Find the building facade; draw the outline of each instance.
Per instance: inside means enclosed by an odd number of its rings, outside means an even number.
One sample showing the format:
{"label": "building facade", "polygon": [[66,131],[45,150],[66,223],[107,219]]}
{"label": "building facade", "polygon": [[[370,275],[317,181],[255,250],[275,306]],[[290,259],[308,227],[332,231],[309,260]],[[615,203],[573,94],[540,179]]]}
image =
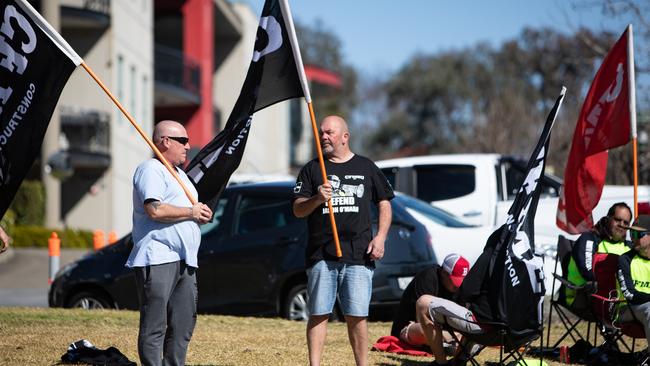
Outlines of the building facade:
{"label": "building facade", "polygon": [[[190,139],[191,157],[223,128],[238,96],[252,57],[259,17],[247,5],[220,0],[42,0],[31,2],[63,36],[113,93],[147,135],[151,135],[155,121],[172,118],[186,125]],[[51,227],[67,227],[93,230],[116,231],[119,236],[128,233],[132,225],[132,174],[139,163],[152,155],[148,146],[128,120],[82,68],[77,68],[64,89],[48,130],[38,171],[35,175],[45,182],[47,198],[46,226]],[[236,174],[251,175],[287,175],[312,157],[313,136],[304,99],[279,103],[256,113],[242,163]]]}

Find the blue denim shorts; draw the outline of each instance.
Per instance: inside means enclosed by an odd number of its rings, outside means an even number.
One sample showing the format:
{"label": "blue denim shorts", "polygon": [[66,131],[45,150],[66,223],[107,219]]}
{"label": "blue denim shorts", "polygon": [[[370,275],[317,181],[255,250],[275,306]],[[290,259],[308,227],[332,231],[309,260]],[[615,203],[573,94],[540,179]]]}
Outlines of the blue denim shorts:
{"label": "blue denim shorts", "polygon": [[363,265],[352,265],[338,262],[321,260],[307,270],[308,282],[307,286],[308,294],[308,309],[310,315],[326,315],[332,312],[338,294],[341,309],[344,315],[360,317],[367,317],[372,291],[372,283],[373,269]]}

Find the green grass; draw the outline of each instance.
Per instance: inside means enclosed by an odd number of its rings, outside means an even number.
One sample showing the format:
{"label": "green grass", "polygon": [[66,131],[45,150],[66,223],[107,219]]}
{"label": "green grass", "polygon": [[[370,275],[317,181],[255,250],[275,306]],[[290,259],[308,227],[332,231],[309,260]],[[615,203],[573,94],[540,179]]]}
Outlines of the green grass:
{"label": "green grass", "polygon": [[[56,365],[70,343],[80,339],[87,339],[100,348],[117,347],[131,360],[138,362],[137,351],[138,312],[113,310],[91,311],[63,309],[21,308],[0,308],[0,365]],[[262,318],[200,315],[195,330],[187,355],[187,365],[307,365],[307,350],[305,338],[305,323],[288,321],[276,318]],[[330,323],[323,361],[323,365],[354,365],[354,360],[347,338],[345,323]],[[370,352],[368,364],[386,366],[390,365],[423,366],[430,362],[431,358],[411,357],[379,352]],[[390,322],[369,322],[369,339],[371,344],[380,337],[390,333]],[[482,352],[479,358],[481,362],[498,360],[498,349],[487,349]],[[562,365],[552,361],[548,365]]]}

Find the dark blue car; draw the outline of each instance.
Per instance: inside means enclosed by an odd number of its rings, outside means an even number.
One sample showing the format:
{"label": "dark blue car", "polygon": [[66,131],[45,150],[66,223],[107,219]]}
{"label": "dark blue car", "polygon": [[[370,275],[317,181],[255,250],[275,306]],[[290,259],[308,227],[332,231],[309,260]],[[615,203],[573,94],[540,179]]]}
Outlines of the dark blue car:
{"label": "dark blue car", "polygon": [[[202,240],[199,253],[198,288],[198,310],[202,313],[245,315],[280,315],[289,319],[306,319],[306,280],[304,255],[307,239],[307,220],[297,218],[292,214],[291,200],[293,193],[293,182],[233,185],[226,189],[216,207],[214,221],[202,227]],[[138,303],[133,272],[124,266],[133,244],[129,234],[115,244],[87,256],[61,269],[52,284],[49,293],[49,306],[54,307],[71,307],[137,309]],[[412,217],[403,207],[410,202],[399,195],[392,201],[393,220],[385,246],[385,257],[375,265],[371,311],[380,307],[397,307],[403,290],[417,272],[436,263],[430,237],[425,227]]]}

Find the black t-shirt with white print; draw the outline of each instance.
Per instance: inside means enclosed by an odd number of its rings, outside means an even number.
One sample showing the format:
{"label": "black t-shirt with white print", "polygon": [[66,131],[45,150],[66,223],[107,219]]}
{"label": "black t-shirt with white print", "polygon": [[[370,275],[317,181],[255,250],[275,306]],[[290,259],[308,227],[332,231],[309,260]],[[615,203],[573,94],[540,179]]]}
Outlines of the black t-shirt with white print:
{"label": "black t-shirt with white print", "polygon": [[[306,251],[306,266],[310,267],[321,259],[339,261],[350,264],[362,264],[374,267],[374,263],[366,252],[368,245],[372,239],[371,204],[376,204],[380,201],[393,199],[394,195],[392,188],[383,174],[370,159],[355,154],[350,160],[342,163],[335,163],[325,160],[325,165],[328,176],[328,180],[332,186],[332,204],[338,232],[342,255],[340,259],[336,257],[336,251],[329,216],[329,211],[327,203],[323,203],[308,216],[309,239]],[[294,198],[309,198],[318,193],[316,188],[323,183],[318,159],[314,159],[306,164],[299,173],[294,190]]]}

